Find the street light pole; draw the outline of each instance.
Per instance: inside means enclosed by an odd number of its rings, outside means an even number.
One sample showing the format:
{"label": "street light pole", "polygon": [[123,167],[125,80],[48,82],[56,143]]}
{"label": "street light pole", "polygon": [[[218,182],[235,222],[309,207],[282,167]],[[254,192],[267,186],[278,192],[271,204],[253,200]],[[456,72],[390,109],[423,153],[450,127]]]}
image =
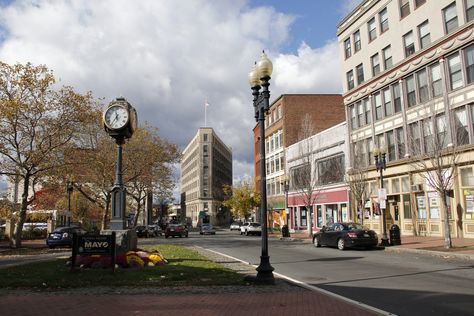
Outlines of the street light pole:
{"label": "street light pole", "polygon": [[[272,64],[264,52],[263,52],[259,61],[253,68],[249,75],[249,82],[251,86],[253,98],[253,104],[255,111],[255,118],[259,125],[260,139],[260,158],[261,198],[260,213],[262,224],[262,241],[260,263],[256,269],[257,271],[256,281],[260,283],[274,283],[274,277],[272,272],[274,269],[270,264],[268,252],[267,207],[266,176],[265,162],[266,160],[265,149],[265,115],[269,109],[269,101],[270,93],[268,88],[273,68]],[[262,92],[259,91],[262,87]]]}
{"label": "street light pole", "polygon": [[[384,148],[377,149],[377,147],[374,151],[374,155],[376,168],[380,173],[380,187],[382,192],[384,188],[383,183],[383,172],[386,168],[386,154]],[[379,194],[379,205],[382,211],[382,213],[383,235],[381,239],[381,246],[389,246],[386,224],[386,209],[385,200],[382,200],[381,195],[383,194]]]}
{"label": "street light pole", "polygon": [[71,216],[71,195],[73,191],[73,185],[72,181],[68,181],[67,184],[68,202],[68,226],[70,226]]}

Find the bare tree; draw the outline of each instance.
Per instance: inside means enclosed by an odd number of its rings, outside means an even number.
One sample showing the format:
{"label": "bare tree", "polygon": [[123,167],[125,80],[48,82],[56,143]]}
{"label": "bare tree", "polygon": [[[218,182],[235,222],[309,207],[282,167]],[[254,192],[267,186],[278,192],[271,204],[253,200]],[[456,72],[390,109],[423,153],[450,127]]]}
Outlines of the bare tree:
{"label": "bare tree", "polygon": [[300,163],[299,165],[290,169],[290,182],[291,188],[297,192],[304,204],[308,214],[307,225],[308,234],[311,238],[313,233],[312,226],[312,221],[311,217],[312,211],[312,207],[317,200],[320,192],[320,190],[317,185],[317,178],[314,172],[312,161],[316,145],[315,145],[311,136],[313,136],[315,131],[312,119],[310,114],[306,114],[302,120],[299,136],[298,154]]}
{"label": "bare tree", "polygon": [[425,180],[427,185],[437,192],[438,196],[442,201],[441,205],[442,217],[444,221],[445,239],[445,248],[452,248],[452,243],[449,223],[448,204],[447,197],[452,189],[456,174],[456,165],[460,156],[460,145],[466,143],[467,134],[462,123],[455,117],[452,138],[455,144],[449,141],[451,140],[448,129],[447,118],[445,114],[435,114],[433,107],[428,107],[424,109],[427,113],[421,121],[409,125],[408,137],[410,164],[420,178]]}
{"label": "bare tree", "polygon": [[367,187],[367,180],[368,176],[367,165],[367,161],[363,147],[361,142],[358,142],[354,147],[352,158],[352,166],[348,173],[348,182],[352,199],[355,203],[356,208],[353,214],[352,218],[356,220],[360,213],[360,221],[363,225],[364,217],[365,203],[368,196]]}

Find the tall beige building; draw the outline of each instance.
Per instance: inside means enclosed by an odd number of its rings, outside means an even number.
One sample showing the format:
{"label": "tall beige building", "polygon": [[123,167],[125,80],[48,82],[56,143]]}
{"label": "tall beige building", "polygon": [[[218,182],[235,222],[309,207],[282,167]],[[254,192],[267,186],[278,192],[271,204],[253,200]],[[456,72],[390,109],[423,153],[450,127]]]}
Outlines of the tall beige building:
{"label": "tall beige building", "polygon": [[[348,139],[350,146],[351,170],[365,168],[367,175],[367,198],[363,212],[365,225],[382,232],[382,224],[378,193],[380,178],[374,164],[373,149],[383,147],[387,148],[384,186],[387,190],[386,216],[387,230],[395,223],[401,228],[402,235],[445,236],[445,220],[441,207],[443,199],[447,200],[449,208],[449,227],[452,235],[474,238],[474,35],[474,0],[365,0],[339,23],[337,33],[341,54],[342,76],[344,84],[343,96],[348,124]],[[445,166],[444,170],[457,175],[445,197],[439,195],[412,162],[412,158],[423,155],[428,163],[436,149],[442,152],[455,151],[459,153],[455,167]],[[441,148],[435,148],[433,139],[442,140]],[[431,172],[429,164],[425,172]]]}
{"label": "tall beige building", "polygon": [[203,222],[209,222],[214,225],[224,225],[230,223],[230,215],[229,210],[222,205],[224,199],[223,188],[225,184],[232,185],[232,151],[217,135],[212,128],[205,128],[199,128],[196,134],[184,150],[181,165],[181,213],[191,219],[193,226],[196,226]]}

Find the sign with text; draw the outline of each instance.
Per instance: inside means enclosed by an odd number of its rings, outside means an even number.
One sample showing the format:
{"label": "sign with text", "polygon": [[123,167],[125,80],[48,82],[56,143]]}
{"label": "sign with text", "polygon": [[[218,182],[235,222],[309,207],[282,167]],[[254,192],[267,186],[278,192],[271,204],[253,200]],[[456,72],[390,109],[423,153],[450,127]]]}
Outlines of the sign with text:
{"label": "sign with text", "polygon": [[112,235],[86,235],[84,236],[78,236],[77,253],[80,255],[107,254],[112,253]]}

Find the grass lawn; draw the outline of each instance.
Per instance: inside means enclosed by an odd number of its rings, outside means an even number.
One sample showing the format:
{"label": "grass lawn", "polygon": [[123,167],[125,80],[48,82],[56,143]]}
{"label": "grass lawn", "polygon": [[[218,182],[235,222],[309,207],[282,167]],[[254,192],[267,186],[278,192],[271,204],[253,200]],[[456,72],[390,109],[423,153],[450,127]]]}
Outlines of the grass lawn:
{"label": "grass lawn", "polygon": [[52,289],[103,286],[129,286],[136,287],[179,286],[235,285],[245,285],[242,275],[217,263],[209,260],[195,251],[185,247],[174,245],[163,245],[157,244],[141,247],[146,250],[159,250],[168,261],[167,265],[141,268],[117,268],[113,274],[111,269],[82,269],[73,273],[67,265],[65,259],[33,263],[12,267],[0,269],[0,288],[24,288],[41,289],[48,288]]}

